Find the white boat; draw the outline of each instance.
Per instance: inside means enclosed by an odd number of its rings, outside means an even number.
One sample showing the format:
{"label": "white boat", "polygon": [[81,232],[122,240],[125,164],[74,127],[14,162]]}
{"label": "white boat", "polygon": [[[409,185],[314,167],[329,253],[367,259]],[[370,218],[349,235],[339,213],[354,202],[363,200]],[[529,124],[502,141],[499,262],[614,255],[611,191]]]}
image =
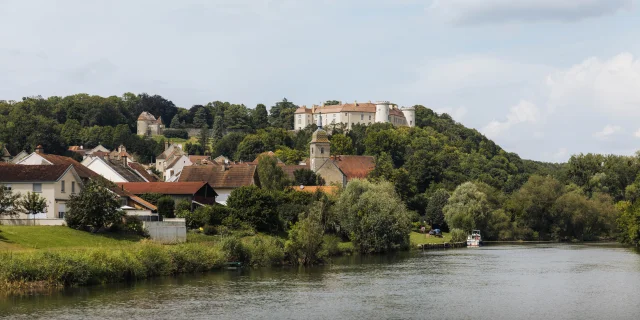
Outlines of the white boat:
{"label": "white boat", "polygon": [[480,232],[480,230],[473,230],[471,235],[468,235],[467,240],[467,246],[470,247],[478,247],[482,245],[482,240]]}

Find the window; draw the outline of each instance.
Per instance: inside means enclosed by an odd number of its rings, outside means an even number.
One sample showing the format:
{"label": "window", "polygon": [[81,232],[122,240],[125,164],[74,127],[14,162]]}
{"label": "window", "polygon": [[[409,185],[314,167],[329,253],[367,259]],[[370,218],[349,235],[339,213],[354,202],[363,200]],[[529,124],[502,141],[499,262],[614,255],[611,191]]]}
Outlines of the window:
{"label": "window", "polygon": [[336,118],[337,113],[336,115],[334,112],[333,117],[334,118]]}
{"label": "window", "polygon": [[120,200],[120,206],[122,207],[127,206],[127,200],[129,200],[125,197],[122,197],[118,200]]}
{"label": "window", "polygon": [[349,114],[345,113],[345,117]]}
{"label": "window", "polygon": [[40,183],[34,183],[33,186],[33,192],[36,193],[41,193],[42,191],[42,184]]}
{"label": "window", "polygon": [[61,182],[61,192],[64,193],[65,193],[65,182],[63,179]]}
{"label": "window", "polygon": [[412,125],[412,121],[410,121],[410,125]]}
{"label": "window", "polygon": [[369,122],[371,119],[371,115],[369,115]]}
{"label": "window", "polygon": [[361,120],[364,120],[364,114],[361,113]]}
{"label": "window", "polygon": [[322,154],[324,154],[324,149],[325,148],[321,147],[320,152]]}
{"label": "window", "polygon": [[298,124],[301,124],[301,119],[298,119]]}
{"label": "window", "polygon": [[7,184],[2,187],[6,190],[10,190],[8,191],[12,190],[12,186],[11,184]]}
{"label": "window", "polygon": [[58,207],[58,218],[60,219],[64,219],[64,217],[66,210],[66,204],[59,204]]}
{"label": "window", "polygon": [[75,183],[73,180],[71,183],[71,193],[75,193]]}
{"label": "window", "polygon": [[300,113],[298,116],[298,119],[302,118],[301,117]]}

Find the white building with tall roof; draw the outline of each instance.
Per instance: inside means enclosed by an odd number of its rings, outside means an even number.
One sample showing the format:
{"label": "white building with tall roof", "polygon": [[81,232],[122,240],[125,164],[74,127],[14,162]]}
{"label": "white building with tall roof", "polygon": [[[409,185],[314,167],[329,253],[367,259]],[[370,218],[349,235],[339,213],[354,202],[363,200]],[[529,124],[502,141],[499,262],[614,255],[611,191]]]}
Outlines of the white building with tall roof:
{"label": "white building with tall roof", "polygon": [[415,110],[413,107],[401,108],[395,104],[388,101],[380,101],[375,103],[368,102],[362,103],[357,102],[334,105],[315,105],[310,108],[303,106],[299,108],[295,111],[294,126],[294,130],[301,130],[308,126],[318,121],[318,117],[322,117],[322,120],[326,127],[331,127],[334,125],[342,125],[348,130],[356,124],[360,124],[369,125],[375,123],[391,123],[395,126],[402,126],[415,127]]}

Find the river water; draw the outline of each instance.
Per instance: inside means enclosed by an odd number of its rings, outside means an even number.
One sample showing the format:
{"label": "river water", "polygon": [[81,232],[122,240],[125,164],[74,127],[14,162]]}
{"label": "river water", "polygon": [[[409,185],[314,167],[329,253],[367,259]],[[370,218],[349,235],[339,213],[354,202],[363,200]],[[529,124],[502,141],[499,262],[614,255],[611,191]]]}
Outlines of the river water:
{"label": "river water", "polygon": [[353,257],[339,259],[331,265],[311,268],[284,268],[220,272],[149,280],[133,284],[71,289],[51,294],[4,298],[0,302],[0,317],[16,319],[580,319],[640,319],[640,254],[631,249],[608,245],[529,244],[525,245],[496,245],[474,248],[405,253],[391,256]]}

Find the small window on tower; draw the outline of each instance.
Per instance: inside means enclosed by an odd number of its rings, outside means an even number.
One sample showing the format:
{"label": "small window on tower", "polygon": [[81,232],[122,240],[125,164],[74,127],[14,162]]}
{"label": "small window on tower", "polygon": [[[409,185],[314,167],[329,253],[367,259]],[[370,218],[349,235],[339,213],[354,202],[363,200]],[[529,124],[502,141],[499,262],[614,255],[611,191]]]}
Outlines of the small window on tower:
{"label": "small window on tower", "polygon": [[324,149],[325,148],[321,147],[320,152],[322,154],[324,154]]}

